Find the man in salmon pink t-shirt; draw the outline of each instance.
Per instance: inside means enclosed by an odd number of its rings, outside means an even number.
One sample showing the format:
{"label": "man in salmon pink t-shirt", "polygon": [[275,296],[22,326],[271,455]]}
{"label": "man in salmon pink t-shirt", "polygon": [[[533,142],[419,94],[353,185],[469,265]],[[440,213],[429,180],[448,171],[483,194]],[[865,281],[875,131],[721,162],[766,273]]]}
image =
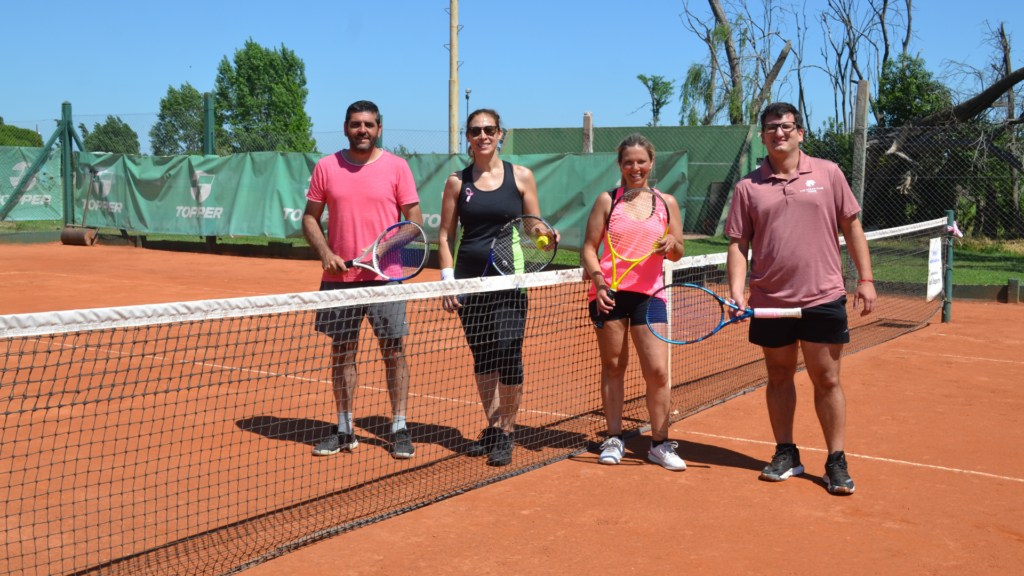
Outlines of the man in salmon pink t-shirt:
{"label": "man in salmon pink t-shirt", "polygon": [[[321,258],[323,271],[320,290],[335,290],[383,285],[388,283],[375,273],[359,268],[347,268],[343,262],[359,257],[387,227],[403,219],[423,225],[419,202],[411,171],[405,160],[375,147],[382,129],[378,107],[370,101],[357,101],[347,109],[344,131],[349,141],[349,148],[323,158],[316,165],[310,183],[303,220],[303,235]],[[337,431],[326,438],[312,451],[316,455],[325,456],[356,449],[358,442],[354,434],[352,407],[358,382],[358,334],[364,316],[368,319],[377,338],[385,366],[393,412],[390,443],[391,456],[401,459],[410,458],[416,453],[405,421],[409,387],[409,373],[404,354],[403,339],[408,333],[405,300],[377,304],[318,310],[315,329],[332,338],[332,380],[339,422]],[[327,240],[323,234],[320,224],[325,206],[328,212]]]}
{"label": "man in salmon pink t-shirt", "polygon": [[[796,395],[794,380],[800,347],[814,390],[815,407],[828,448],[824,480],[831,494],[851,494],[855,491],[844,454],[846,403],[840,383],[840,361],[843,345],[849,342],[844,281],[838,232],[841,228],[850,254],[860,276],[852,308],[863,302],[862,316],[872,312],[876,297],[867,242],[857,214],[861,211],[842,172],[834,163],[808,156],[799,149],[804,135],[802,114],[795,106],[785,103],[768,104],[761,115],[762,139],[769,153],[759,168],[743,178],[735,188],[724,234],[730,237],[727,266],[732,300],[741,308],[803,308],[801,319],[751,319],[749,341],[762,347],[768,372],[766,396],[770,421],[777,444],[775,455],[759,478],[776,482],[804,472],[793,436]],[[752,251],[749,303],[744,297],[748,249]],[[729,311],[734,318],[742,312]]]}

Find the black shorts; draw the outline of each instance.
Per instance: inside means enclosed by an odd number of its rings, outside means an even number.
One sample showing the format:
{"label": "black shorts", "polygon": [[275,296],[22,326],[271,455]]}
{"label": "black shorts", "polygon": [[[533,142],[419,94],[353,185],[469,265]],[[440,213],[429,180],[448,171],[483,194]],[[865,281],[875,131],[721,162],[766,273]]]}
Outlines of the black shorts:
{"label": "black shorts", "polygon": [[[661,322],[667,321],[667,313],[665,301],[658,298],[652,298],[646,294],[627,291],[618,291],[615,295],[615,307],[604,317],[606,321],[618,320],[628,318],[630,325],[647,325],[648,306],[652,308],[651,313],[652,319],[665,319]],[[600,320],[600,314],[597,309],[597,304],[596,300],[589,302],[589,313],[592,321]]]}
{"label": "black shorts", "polygon": [[522,359],[522,350],[528,311],[528,296],[520,290],[502,290],[504,291],[460,295],[459,300],[463,307],[456,309],[464,330],[466,338],[474,359],[474,373],[479,375],[497,372],[499,381],[503,385],[521,385],[525,377]]}
{"label": "black shorts", "polygon": [[749,342],[767,348],[779,348],[793,344],[798,340],[815,343],[836,344],[845,344],[850,342],[846,308],[847,298],[845,295],[837,300],[803,310],[801,318],[750,319]]}
{"label": "black shorts", "polygon": [[[316,311],[315,329],[337,341],[348,341],[356,339],[364,316],[369,318],[375,336],[379,339],[398,339],[408,334],[408,325],[406,317],[406,301],[401,300],[360,306],[352,306],[323,309]],[[375,281],[339,282],[321,281],[320,291],[339,290],[400,284],[396,281],[390,282]]]}

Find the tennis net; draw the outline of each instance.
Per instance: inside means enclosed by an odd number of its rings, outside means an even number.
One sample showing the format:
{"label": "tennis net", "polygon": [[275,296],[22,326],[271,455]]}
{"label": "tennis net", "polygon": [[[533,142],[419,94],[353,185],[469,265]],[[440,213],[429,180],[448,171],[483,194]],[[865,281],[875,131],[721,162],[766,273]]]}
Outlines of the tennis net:
{"label": "tennis net", "polygon": [[[0,538],[0,574],[229,574],[301,546],[579,453],[601,441],[604,428],[599,390],[600,362],[586,307],[588,286],[578,268],[520,276],[144,306],[0,316],[0,415],[3,419],[0,449],[0,499],[4,521]],[[442,309],[443,296],[513,298],[528,309],[522,352],[524,383],[511,465],[494,467],[465,453],[486,423],[474,375],[474,364],[459,318]],[[330,340],[314,328],[317,311],[405,301],[409,329],[401,344],[410,376],[407,419],[417,454],[402,461],[389,456],[392,416],[388,372],[368,321],[357,331],[359,384],[354,407],[356,451],[318,459],[311,450],[338,425],[332,390]],[[864,318],[851,313],[852,352],[921,327],[939,309],[941,298],[925,301],[930,239],[945,235],[944,219],[870,235],[879,302],[875,313]],[[760,386],[766,378],[759,350],[745,342],[745,330],[733,325],[705,342],[671,349],[672,416],[675,421]],[[672,280],[699,283],[721,293],[726,290],[724,254],[684,259],[665,268]],[[646,430],[647,417],[638,362],[631,361],[626,377],[625,432]],[[495,341],[499,334],[485,331],[478,337]]]}

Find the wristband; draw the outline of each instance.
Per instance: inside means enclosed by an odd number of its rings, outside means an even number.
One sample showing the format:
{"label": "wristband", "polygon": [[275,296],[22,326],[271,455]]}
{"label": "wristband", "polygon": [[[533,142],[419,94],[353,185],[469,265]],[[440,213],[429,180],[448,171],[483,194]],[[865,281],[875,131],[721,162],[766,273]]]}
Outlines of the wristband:
{"label": "wristband", "polygon": [[455,280],[453,268],[442,268],[441,271],[441,277],[442,281]]}
{"label": "wristband", "polygon": [[861,283],[873,283],[873,279],[860,279],[862,280],[858,280],[858,284]]}

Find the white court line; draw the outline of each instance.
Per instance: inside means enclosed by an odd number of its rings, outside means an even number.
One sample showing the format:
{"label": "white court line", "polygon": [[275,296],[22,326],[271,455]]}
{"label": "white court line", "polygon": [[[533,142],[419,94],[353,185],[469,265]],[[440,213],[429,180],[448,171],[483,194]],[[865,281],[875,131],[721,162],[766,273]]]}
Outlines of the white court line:
{"label": "white court line", "polygon": [[944,333],[934,332],[929,333],[922,333],[922,336],[941,336],[968,339],[983,342],[996,342],[1014,344],[1020,344],[1024,342],[1015,340],[995,339],[984,339],[965,335]]}
{"label": "white court line", "polygon": [[[307,382],[315,382],[329,384],[333,384],[332,381],[269,372],[231,366],[225,366],[192,360],[190,364],[227,370],[247,372],[274,377],[282,377]],[[177,362],[172,358],[168,358],[151,354],[142,354],[138,355],[118,352],[107,345],[90,346],[86,344],[85,348],[99,349],[103,348],[116,355],[134,357],[146,357],[171,362]],[[409,392],[409,396],[482,406],[480,401],[468,401],[424,394]],[[528,412],[538,414],[568,418],[573,416],[566,414],[548,412],[524,408],[520,408],[519,412]],[[358,388],[380,392],[388,390],[359,384]],[[73,345],[59,344],[63,347],[80,348]],[[588,420],[600,420],[590,416]]]}
{"label": "white court line", "polygon": [[[933,469],[980,476],[1013,481],[1024,483],[1024,479],[997,475],[976,471],[966,470],[899,460],[869,456],[850,453],[846,453],[847,456],[892,463]],[[743,442],[771,445],[775,445],[775,442],[770,442],[724,436],[693,431],[681,431],[685,433]],[[799,448],[807,451],[828,452],[824,449],[801,446]]]}
{"label": "white court line", "polygon": [[1007,360],[985,358],[965,356],[942,354],[930,352],[915,351],[900,349],[888,349],[889,351],[910,353],[915,354],[924,354],[943,357],[955,358],[980,361],[1009,363],[1020,364],[1024,364],[1024,362]]}

